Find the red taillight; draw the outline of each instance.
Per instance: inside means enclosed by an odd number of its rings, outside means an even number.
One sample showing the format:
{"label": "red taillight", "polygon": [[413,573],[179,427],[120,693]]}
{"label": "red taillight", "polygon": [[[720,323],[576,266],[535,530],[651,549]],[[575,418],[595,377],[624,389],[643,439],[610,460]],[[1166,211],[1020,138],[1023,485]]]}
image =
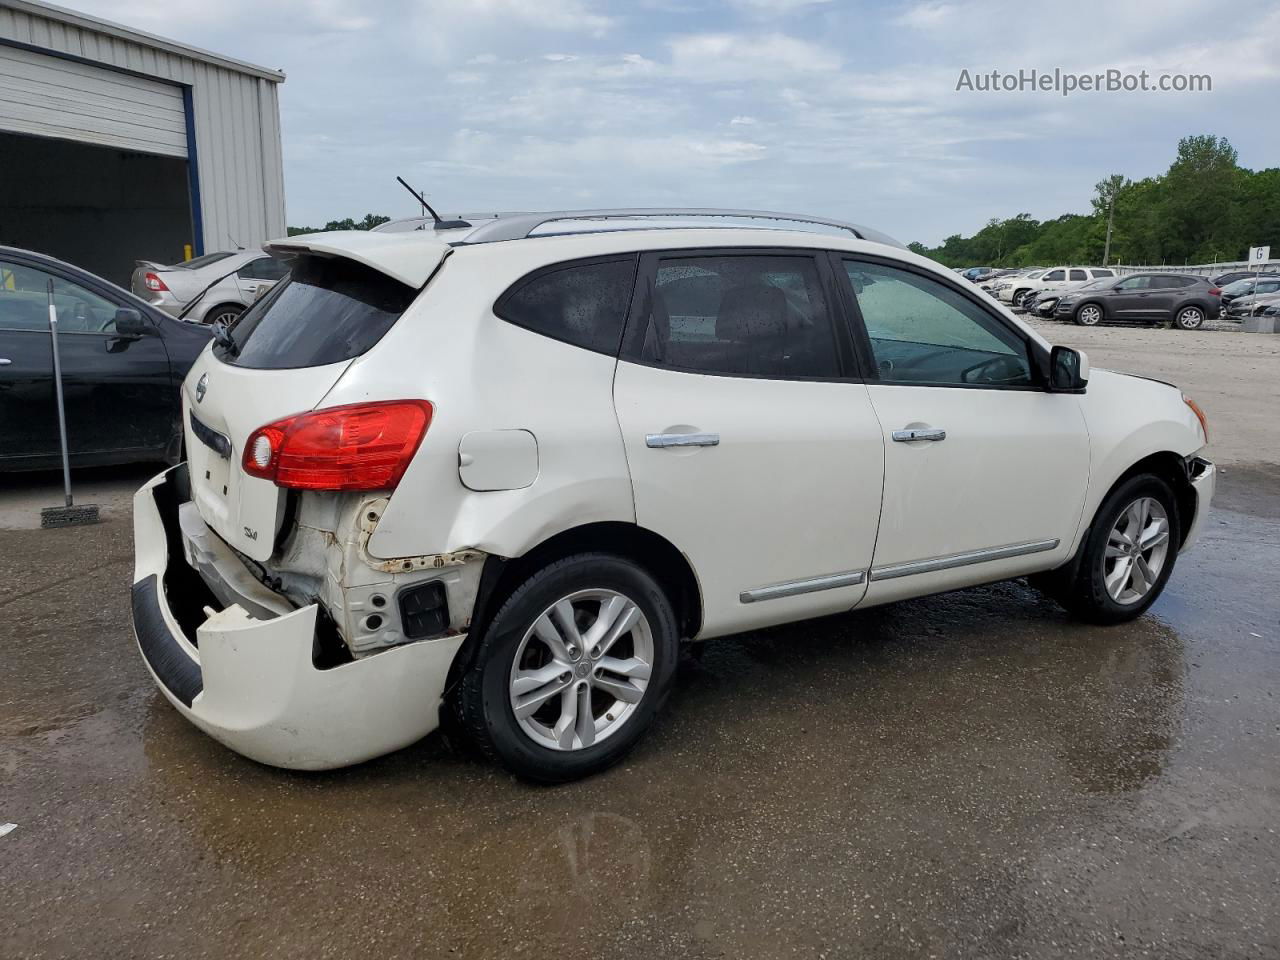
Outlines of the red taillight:
{"label": "red taillight", "polygon": [[151,272],[146,272],[143,279],[145,287],[149,290],[159,292],[168,290],[167,286],[161,278],[156,274]]}
{"label": "red taillight", "polygon": [[273,481],[278,487],[329,491],[390,489],[396,487],[430,426],[434,406],[423,400],[404,400],[338,406],[289,417],[261,427],[248,436],[241,462],[246,474]]}
{"label": "red taillight", "polygon": [[1213,287],[1207,292],[1213,296],[1220,296],[1222,292],[1221,287]]}

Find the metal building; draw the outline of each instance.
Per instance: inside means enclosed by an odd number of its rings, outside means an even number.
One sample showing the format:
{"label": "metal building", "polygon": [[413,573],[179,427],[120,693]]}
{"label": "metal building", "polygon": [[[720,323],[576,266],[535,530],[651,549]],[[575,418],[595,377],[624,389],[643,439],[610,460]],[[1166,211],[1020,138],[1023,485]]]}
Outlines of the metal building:
{"label": "metal building", "polygon": [[35,0],[0,0],[0,244],[44,251],[126,285],[137,258],[170,263],[211,251],[254,246],[286,232],[278,93],[283,74]]}

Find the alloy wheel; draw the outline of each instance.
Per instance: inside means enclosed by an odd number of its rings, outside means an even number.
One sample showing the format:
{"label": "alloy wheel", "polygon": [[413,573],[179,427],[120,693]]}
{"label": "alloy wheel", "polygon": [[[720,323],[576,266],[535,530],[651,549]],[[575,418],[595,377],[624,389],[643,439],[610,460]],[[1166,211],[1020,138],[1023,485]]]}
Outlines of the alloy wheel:
{"label": "alloy wheel", "polygon": [[206,323],[212,325],[222,323],[229,325],[233,323],[240,315],[242,311],[231,309],[221,309],[209,315],[204,319]]}
{"label": "alloy wheel", "polygon": [[547,607],[526,632],[515,654],[509,678],[509,702],[521,730],[540,746],[564,751],[585,749],[615,734],[633,716],[649,685],[654,658],[653,631],[637,603],[614,590],[596,589],[573,592]]}
{"label": "alloy wheel", "polygon": [[1188,307],[1180,312],[1177,319],[1179,326],[1185,329],[1196,329],[1203,323],[1204,315],[1200,309],[1193,307]]}
{"label": "alloy wheel", "polygon": [[1077,319],[1080,324],[1088,326],[1096,325],[1102,320],[1102,311],[1098,306],[1090,304],[1080,308],[1077,314]]}
{"label": "alloy wheel", "polygon": [[1109,534],[1103,562],[1103,579],[1109,595],[1119,604],[1128,605],[1140,602],[1150,591],[1158,580],[1167,560],[1170,542],[1170,521],[1165,507],[1154,497],[1141,497],[1129,505],[1118,517]]}

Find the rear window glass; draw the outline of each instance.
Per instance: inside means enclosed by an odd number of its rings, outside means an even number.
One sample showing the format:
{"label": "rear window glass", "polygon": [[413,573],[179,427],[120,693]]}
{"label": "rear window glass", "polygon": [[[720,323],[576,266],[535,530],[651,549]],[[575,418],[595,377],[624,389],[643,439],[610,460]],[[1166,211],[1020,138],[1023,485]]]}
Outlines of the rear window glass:
{"label": "rear window glass", "polygon": [[197,257],[190,260],[170,265],[170,269],[198,269],[225,259],[231,256],[231,252],[216,252]]}
{"label": "rear window glass", "polygon": [[637,258],[630,256],[623,259],[572,264],[536,273],[520,282],[498,300],[494,309],[496,315],[509,322],[545,336],[616,357],[632,292]]}
{"label": "rear window glass", "polygon": [[292,261],[290,276],[244,313],[229,331],[234,350],[219,346],[215,352],[222,361],[258,369],[283,369],[327,365],[359,356],[376,344],[418,295],[415,290],[375,270],[350,260],[303,255]]}

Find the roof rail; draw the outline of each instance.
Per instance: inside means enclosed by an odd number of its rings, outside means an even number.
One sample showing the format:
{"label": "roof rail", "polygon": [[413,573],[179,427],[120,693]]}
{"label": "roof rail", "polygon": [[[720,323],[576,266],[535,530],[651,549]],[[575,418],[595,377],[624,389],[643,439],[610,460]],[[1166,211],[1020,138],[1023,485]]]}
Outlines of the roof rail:
{"label": "roof rail", "polygon": [[467,245],[529,238],[536,229],[550,223],[577,220],[615,220],[661,218],[723,218],[772,220],[830,227],[847,231],[856,238],[901,247],[901,243],[885,234],[856,224],[820,217],[767,211],[709,208],[626,208],[620,209],[576,210],[501,215],[478,226],[461,242]]}

